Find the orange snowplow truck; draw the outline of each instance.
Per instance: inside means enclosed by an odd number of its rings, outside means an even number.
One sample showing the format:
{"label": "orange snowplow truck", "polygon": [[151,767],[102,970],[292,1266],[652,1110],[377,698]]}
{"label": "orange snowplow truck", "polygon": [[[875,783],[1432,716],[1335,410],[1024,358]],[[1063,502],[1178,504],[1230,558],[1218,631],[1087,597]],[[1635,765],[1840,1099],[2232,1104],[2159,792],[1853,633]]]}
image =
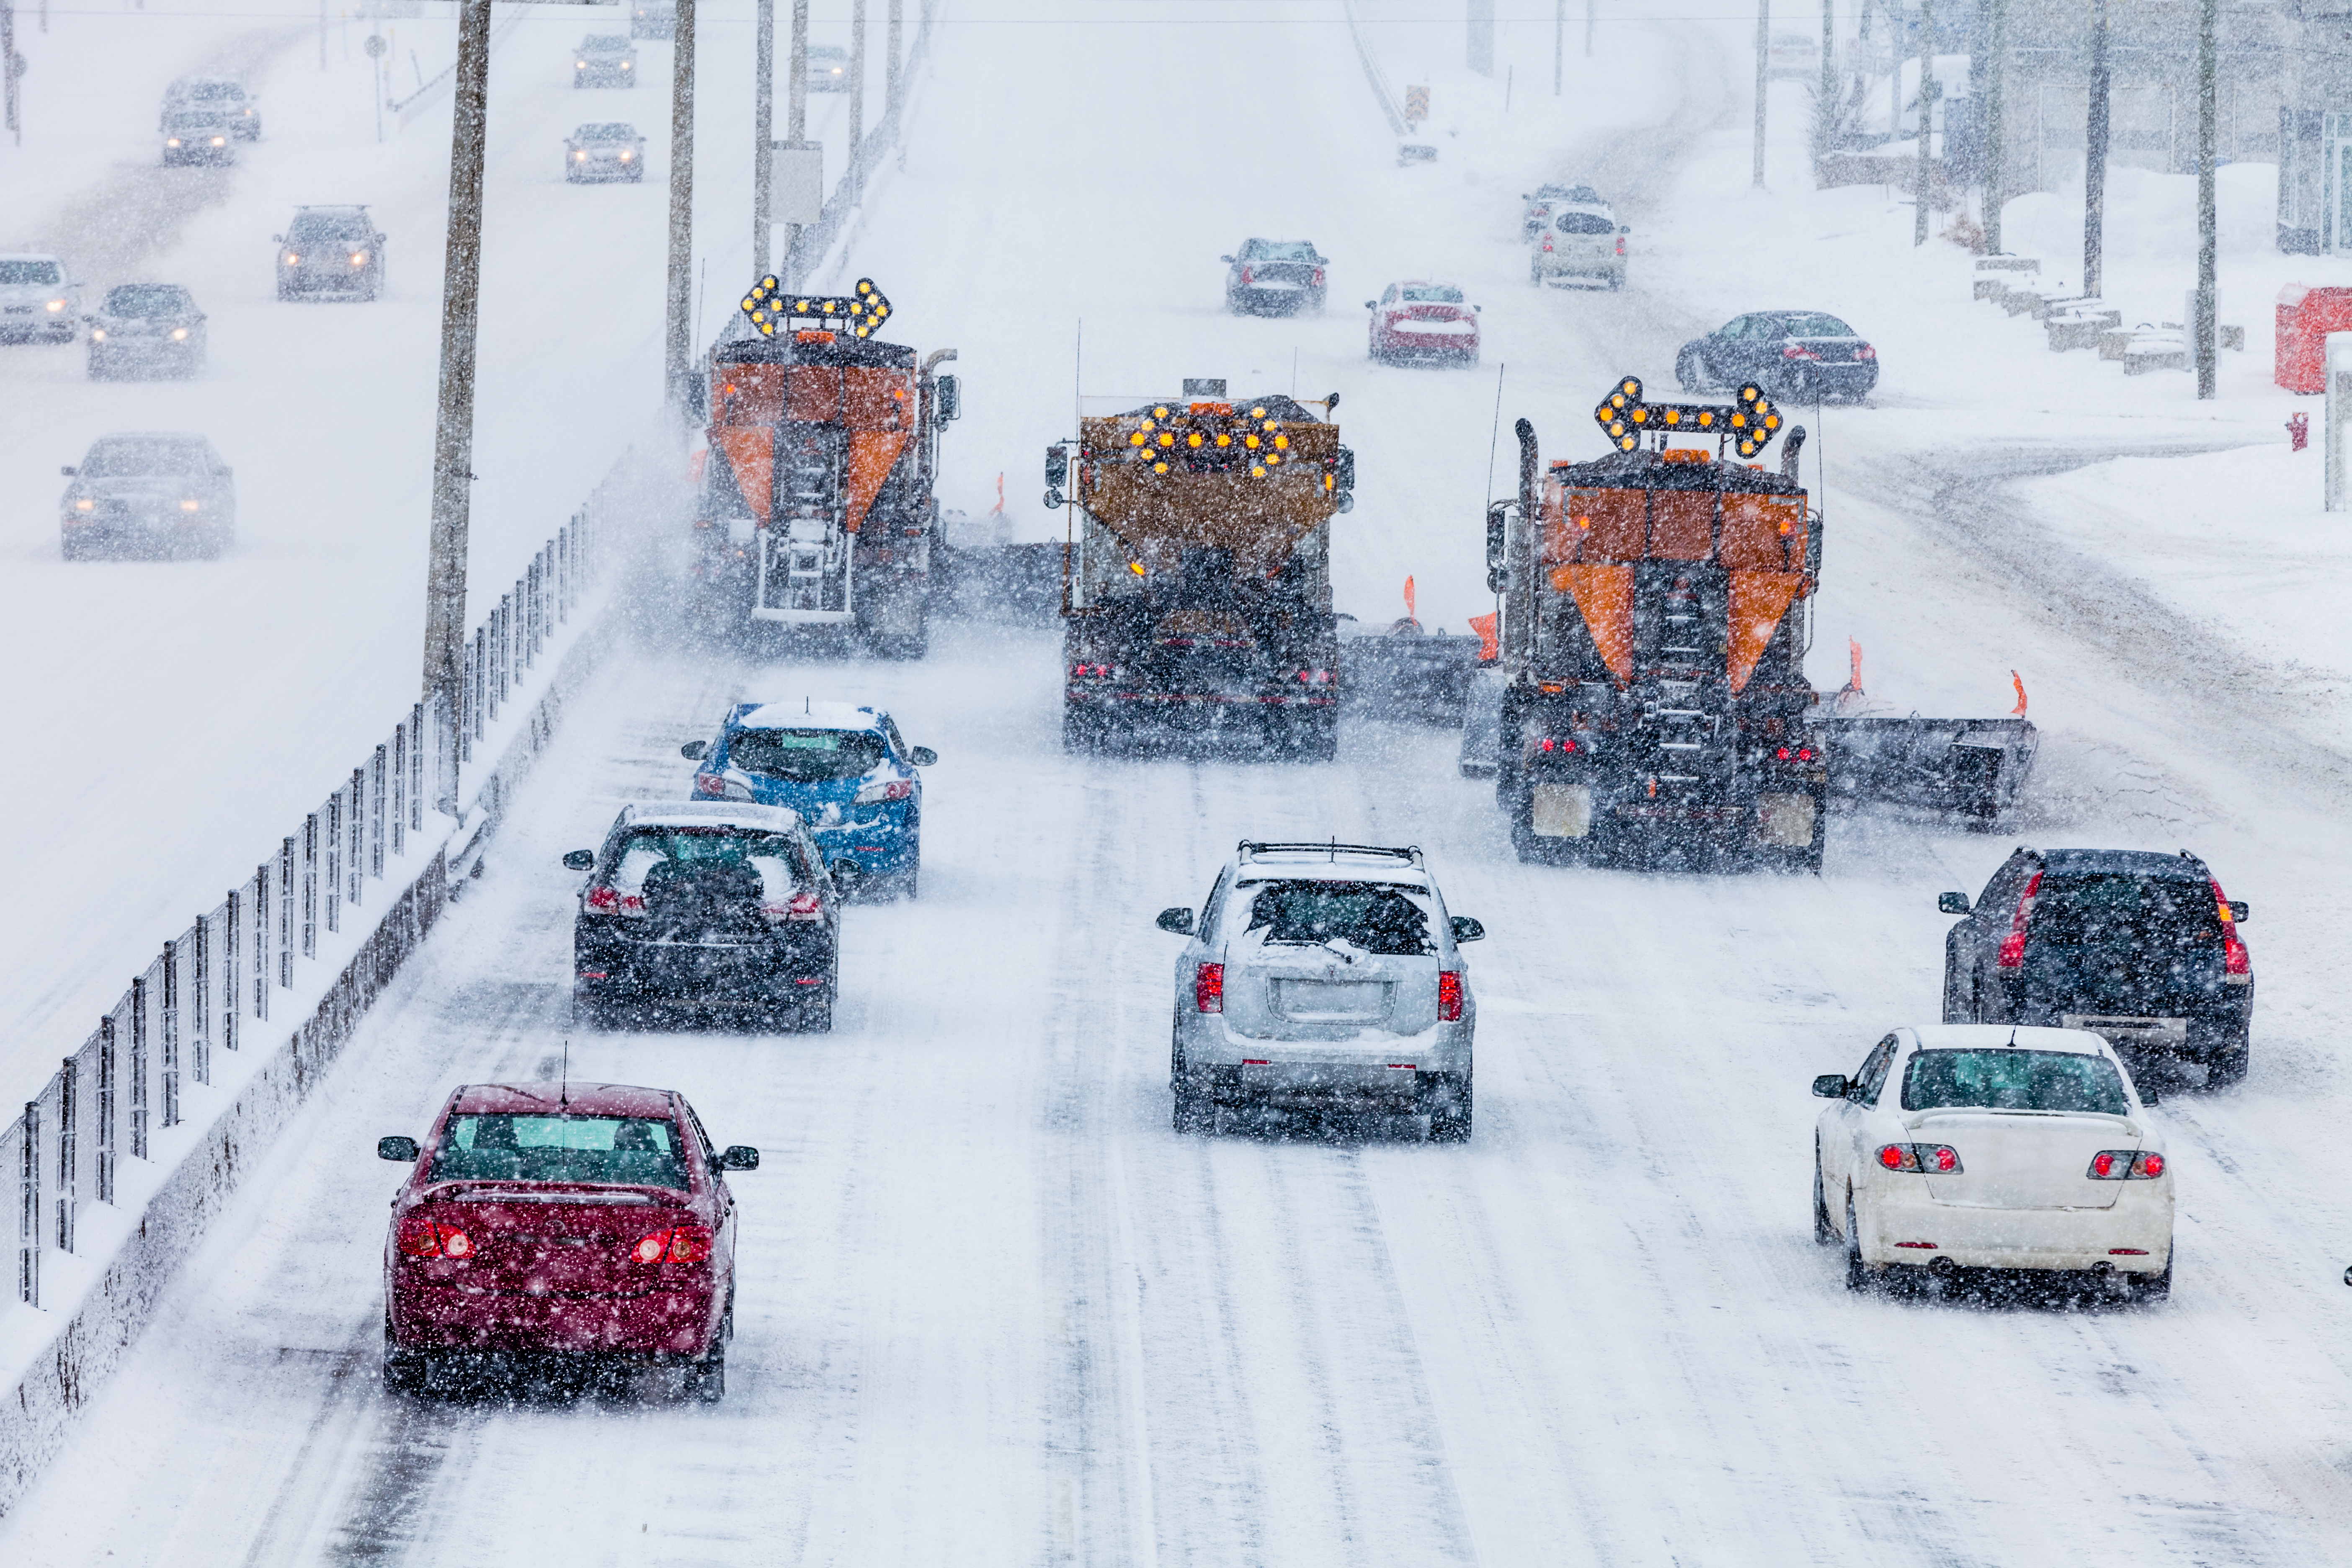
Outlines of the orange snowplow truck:
{"label": "orange snowplow truck", "polygon": [[877,339],[891,308],[869,279],[840,297],[785,294],[772,277],[747,293],[735,330],[711,349],[708,385],[709,444],[694,523],[697,584],[708,616],[721,624],[840,626],[882,657],[913,658],[927,652],[933,565],[944,557],[934,488],[941,428],[960,412],[957,380],[936,370],[954,351],[939,351],[918,364],[916,350]]}
{"label": "orange snowplow truck", "polygon": [[1637,378],[1622,377],[1595,411],[1609,455],[1541,467],[1532,426],[1519,420],[1520,495],[1487,510],[1489,584],[1504,600],[1498,677],[1482,689],[1501,704],[1492,730],[1497,795],[1523,860],[1759,865],[1818,871],[1832,794],[1875,796],[1991,817],[2012,800],[2033,758],[2033,728],[2022,721],[1839,720],[1823,717],[1805,670],[1811,598],[1822,568],[1822,521],[1796,476],[1802,428],[1788,431],[1778,471],[1749,461],[1782,433],[1780,412],[1752,384],[1731,405],[1648,404]]}

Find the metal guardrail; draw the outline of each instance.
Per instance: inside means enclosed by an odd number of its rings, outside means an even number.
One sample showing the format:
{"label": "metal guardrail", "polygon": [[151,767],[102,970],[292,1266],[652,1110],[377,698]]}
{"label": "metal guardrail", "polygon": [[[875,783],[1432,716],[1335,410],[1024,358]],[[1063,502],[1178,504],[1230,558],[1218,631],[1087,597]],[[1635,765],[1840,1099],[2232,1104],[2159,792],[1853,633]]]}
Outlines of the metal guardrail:
{"label": "metal guardrail", "polygon": [[[433,714],[419,702],[224,900],[172,939],[0,1136],[0,1165],[17,1184],[16,1300],[40,1307],[43,1256],[78,1253],[80,1211],[86,1203],[114,1204],[121,1160],[150,1160],[154,1134],[182,1122],[186,1086],[212,1084],[216,1052],[236,1052],[253,1026],[270,1023],[273,999],[287,1000],[330,934],[373,904],[396,902],[407,884],[386,876],[427,830],[427,807],[440,784],[430,759]],[[461,768],[577,608],[606,544],[606,481],[538,553],[470,638],[464,660],[458,762]],[[437,843],[415,845],[420,868]]]}
{"label": "metal guardrail", "polygon": [[[416,90],[404,99],[394,99],[386,91],[384,108],[394,115],[395,130],[404,130],[416,118],[454,89],[455,60],[420,86]],[[496,24],[490,36],[490,47],[492,51],[523,18],[529,7],[519,5],[510,8],[505,17]]]}
{"label": "metal guardrail", "polygon": [[782,275],[793,289],[802,288],[810,270],[823,260],[862,201],[866,179],[884,155],[898,146],[901,125],[918,69],[927,58],[935,6],[927,0],[920,11],[915,39],[901,67],[901,81],[907,85],[897,105],[888,108],[856,150],[834,192],[822,207],[817,221],[801,229],[786,254]]}

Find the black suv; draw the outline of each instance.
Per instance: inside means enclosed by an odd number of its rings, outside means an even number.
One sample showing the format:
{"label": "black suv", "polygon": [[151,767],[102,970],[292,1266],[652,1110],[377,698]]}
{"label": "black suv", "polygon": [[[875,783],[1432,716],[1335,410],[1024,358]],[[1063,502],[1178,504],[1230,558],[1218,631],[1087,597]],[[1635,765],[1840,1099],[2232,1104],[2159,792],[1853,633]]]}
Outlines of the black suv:
{"label": "black suv", "polygon": [[666,1005],[743,1012],[813,1031],[829,1030],[838,970],[838,903],[822,856],[798,814],[780,807],[732,803],[649,804],[625,805],[600,849],[566,854],[565,866],[591,873],[581,890],[574,941],[574,1015],[583,1023],[646,1013]]}
{"label": "black suv", "polygon": [[2237,932],[2249,906],[2228,900],[2205,864],[2192,854],[2084,849],[2037,850],[2021,846],[1998,870],[1973,908],[1964,892],[1941,893],[1938,910],[1965,916],[1947,935],[1943,1020],[2080,1027],[2103,1036],[2120,1050],[2162,1054],[2203,1063],[2212,1086],[2235,1083],[2247,1073],[2253,979],[2248,949]]}

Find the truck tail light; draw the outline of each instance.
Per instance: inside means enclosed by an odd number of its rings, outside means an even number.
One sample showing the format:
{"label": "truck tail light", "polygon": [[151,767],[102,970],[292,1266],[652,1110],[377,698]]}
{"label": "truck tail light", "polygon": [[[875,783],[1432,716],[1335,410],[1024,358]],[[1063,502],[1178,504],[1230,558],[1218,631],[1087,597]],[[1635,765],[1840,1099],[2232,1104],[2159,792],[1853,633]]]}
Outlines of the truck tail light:
{"label": "truck tail light", "polygon": [[1776,760],[1782,762],[1811,762],[1815,754],[1811,747],[1791,748],[1783,746],[1777,749]]}
{"label": "truck tail light", "polygon": [[1998,968],[2017,969],[2022,966],[2028,926],[2035,897],[2044,873],[2036,870],[2026,885],[2013,916],[2011,928],[2000,948],[1997,962]]}
{"label": "truck tail light", "polygon": [[1881,1146],[1874,1156],[1882,1167],[1890,1171],[1923,1173],[1963,1173],[1963,1166],[1957,1151],[1947,1145],[1918,1143],[1901,1143]]}
{"label": "truck tail light", "polygon": [[1545,737],[1538,743],[1538,752],[1545,752],[1573,753],[1578,750],[1579,742],[1573,737]]}
{"label": "truck tail light", "polygon": [[2087,1179],[2103,1181],[2149,1180],[2162,1177],[2166,1169],[2165,1156],[2159,1152],[2144,1151],[2111,1150],[2100,1152],[2094,1156],[2086,1172]]}
{"label": "truck tail light", "polygon": [[1326,686],[1336,682],[1336,673],[1328,669],[1307,668],[1297,671],[1297,679],[1303,684],[1313,686]]}
{"label": "truck tail light", "polygon": [[1548,232],[1543,237],[1541,248],[1544,253],[1551,253],[1554,249],[1551,235]]}
{"label": "truck tail light", "polygon": [[1196,1011],[1204,1014],[1222,1014],[1223,999],[1224,966],[1221,963],[1202,963],[1197,967],[1194,985]]}
{"label": "truck tail light", "polygon": [[1627,255],[1625,240],[1622,236],[1615,240],[1615,255],[1622,258]]}
{"label": "truck tail light", "polygon": [[1461,972],[1441,972],[1438,976],[1438,1016],[1441,1022],[1459,1022],[1462,1016],[1464,998]]}

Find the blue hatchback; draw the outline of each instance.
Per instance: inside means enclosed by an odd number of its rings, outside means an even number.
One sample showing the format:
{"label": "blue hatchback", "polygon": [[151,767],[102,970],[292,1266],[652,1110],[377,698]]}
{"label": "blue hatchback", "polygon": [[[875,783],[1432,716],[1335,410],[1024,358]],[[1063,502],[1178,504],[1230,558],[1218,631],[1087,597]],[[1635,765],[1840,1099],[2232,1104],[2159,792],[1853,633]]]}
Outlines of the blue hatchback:
{"label": "blue hatchback", "polygon": [[871,707],[805,700],[796,709],[788,702],[740,704],[728,713],[716,742],[693,742],[681,747],[682,754],[699,763],[692,789],[697,799],[746,801],[791,808],[800,814],[844,889],[867,883],[912,899],[919,889],[922,783],[917,770],[938,760],[929,748],[908,746],[887,712]]}

